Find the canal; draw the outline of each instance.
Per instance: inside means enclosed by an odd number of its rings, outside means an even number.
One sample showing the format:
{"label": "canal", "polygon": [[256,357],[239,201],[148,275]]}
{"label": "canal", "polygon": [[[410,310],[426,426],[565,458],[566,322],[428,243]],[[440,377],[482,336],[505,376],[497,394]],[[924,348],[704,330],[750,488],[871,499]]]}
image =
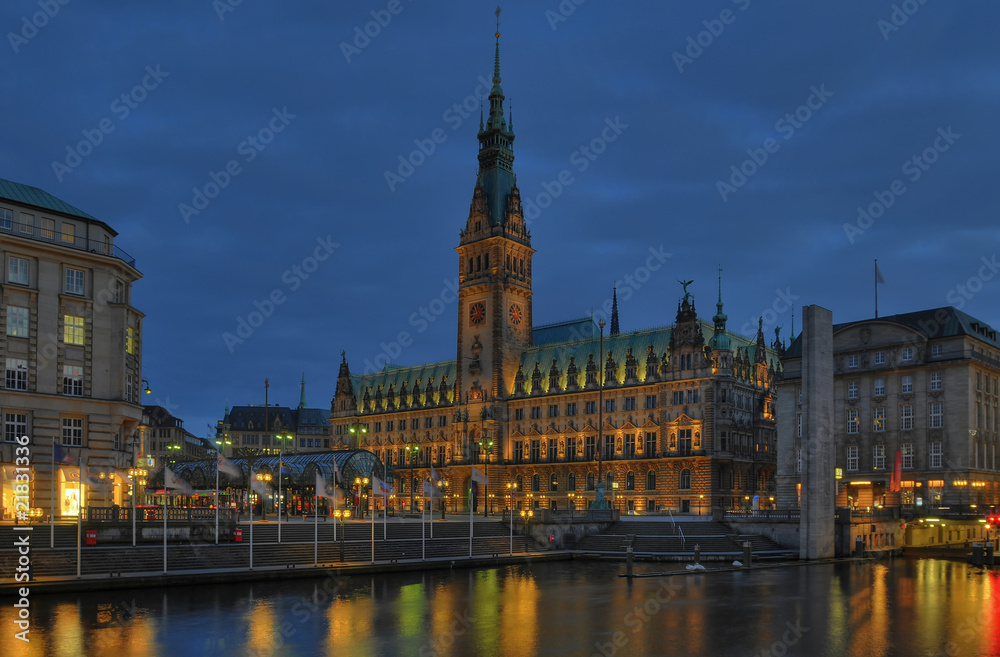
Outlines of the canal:
{"label": "canal", "polygon": [[[491,657],[560,656],[835,656],[1000,655],[1000,581],[997,576],[955,561],[928,559],[780,567],[749,571],[623,579],[621,564],[581,561],[548,563],[497,568],[260,583],[32,596],[30,644],[13,639],[15,611],[9,598],[0,611],[2,655],[198,656],[202,655]],[[648,573],[663,567],[645,564]]]}

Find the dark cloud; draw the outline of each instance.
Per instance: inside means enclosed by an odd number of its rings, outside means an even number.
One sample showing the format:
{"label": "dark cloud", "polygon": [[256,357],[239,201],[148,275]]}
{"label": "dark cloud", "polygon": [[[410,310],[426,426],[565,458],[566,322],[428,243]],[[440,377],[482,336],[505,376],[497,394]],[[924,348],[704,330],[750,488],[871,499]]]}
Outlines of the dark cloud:
{"label": "dark cloud", "polygon": [[[493,8],[475,3],[400,2],[403,9],[346,62],[344,48],[389,2],[307,4],[308,8],[245,1],[219,19],[213,1],[172,3],[69,2],[25,43],[3,49],[5,131],[0,176],[38,186],[109,222],[144,274],[133,300],[145,313],[145,373],[195,432],[219,417],[225,404],[263,402],[263,378],[271,378],[271,401],[295,404],[300,373],[305,370],[312,406],[328,405],[342,348],[360,370],[406,331],[414,341],[398,358],[408,364],[454,356],[455,306],[418,331],[408,318],[437,297],[456,273],[455,247],[474,184],[478,111],[462,107],[493,70]],[[525,199],[534,200],[567,169],[574,180],[533,220],[535,319],[545,322],[583,315],[604,303],[612,285],[642,265],[650,247],[662,245],[673,257],[622,305],[623,329],[669,324],[680,292],[676,278],[691,278],[701,314],[714,313],[716,266],[723,265],[726,310],[736,331],[750,325],[783,294],[831,307],[838,322],[872,315],[872,261],[877,257],[888,283],[879,290],[882,314],[939,306],[997,248],[995,161],[1000,139],[999,10],[992,4],[892,2],[559,3],[505,2],[502,29],[503,88],[513,103],[517,178]],[[51,166],[106,116],[116,129],[71,173],[58,180]],[[231,354],[222,338],[276,289],[286,300]],[[179,210],[233,159],[241,171],[206,209],[185,224]],[[437,128],[447,137],[393,192],[383,177]],[[898,179],[907,190],[852,243],[843,229]],[[780,146],[725,202],[716,187],[770,138]],[[961,136],[913,181],[903,166],[949,128]],[[170,74],[123,118],[113,104],[142,80],[149,65]],[[1000,282],[990,281],[963,309],[996,326]],[[791,134],[778,123],[823,85],[834,94]],[[296,117],[250,160],[245,143],[284,108]],[[581,171],[580,152],[615,118],[628,127]],[[2,32],[20,33],[23,17],[40,12],[38,2],[16,0],[0,8]],[[327,236],[341,246],[308,277],[287,277]],[[678,72],[674,53],[686,51],[689,39],[704,44]],[[889,30],[895,6],[917,10]],[[790,311],[776,321],[789,327]]]}

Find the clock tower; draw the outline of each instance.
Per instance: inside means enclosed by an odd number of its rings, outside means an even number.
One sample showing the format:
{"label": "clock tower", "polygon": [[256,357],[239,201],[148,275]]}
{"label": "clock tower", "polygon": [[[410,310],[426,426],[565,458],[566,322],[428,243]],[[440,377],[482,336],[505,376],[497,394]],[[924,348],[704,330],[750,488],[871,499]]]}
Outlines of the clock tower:
{"label": "clock tower", "polygon": [[531,345],[532,310],[531,265],[533,254],[514,173],[512,143],[515,137],[510,116],[504,117],[500,70],[499,35],[497,31],[493,85],[489,97],[489,115],[484,125],[482,115],[479,132],[478,171],[466,227],[460,231],[459,260],[459,303],[457,349],[456,408],[471,421],[490,420],[494,401],[505,398],[511,393],[520,357],[524,349]]}

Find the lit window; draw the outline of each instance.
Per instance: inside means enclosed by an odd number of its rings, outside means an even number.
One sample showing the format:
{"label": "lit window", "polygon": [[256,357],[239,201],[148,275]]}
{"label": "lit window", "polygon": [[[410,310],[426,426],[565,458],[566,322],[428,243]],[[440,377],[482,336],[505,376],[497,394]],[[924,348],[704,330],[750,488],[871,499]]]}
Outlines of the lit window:
{"label": "lit window", "polygon": [[877,432],[881,432],[885,431],[885,407],[875,407],[873,410],[873,430]]}
{"label": "lit window", "polygon": [[54,236],[54,220],[47,218],[42,218],[40,225],[40,234],[42,238],[51,240]]}
{"label": "lit window", "polygon": [[126,332],[126,339],[125,344],[126,352],[133,355],[136,354],[137,349],[136,344],[135,329],[132,327],[127,327]]}
{"label": "lit window", "polygon": [[5,388],[9,390],[17,390],[26,391],[28,388],[28,367],[27,360],[14,358],[6,358],[5,384]]}
{"label": "lit window", "polygon": [[29,263],[27,259],[10,256],[8,259],[8,274],[7,279],[9,283],[28,285],[29,281],[29,272],[28,267]]}
{"label": "lit window", "polygon": [[930,390],[934,391],[938,391],[942,389],[942,373],[932,373],[930,379]]}
{"label": "lit window", "polygon": [[901,450],[902,454],[902,469],[912,469],[914,466],[914,445],[911,443],[904,443]]}
{"label": "lit window", "polygon": [[29,312],[28,308],[13,306],[7,306],[7,335],[13,337],[28,337],[28,332]]}
{"label": "lit window", "polygon": [[83,396],[83,372],[82,367],[68,365],[63,367],[63,394],[70,396]]}
{"label": "lit window", "polygon": [[70,294],[83,295],[84,293],[84,271],[72,269],[66,269],[66,293]]}
{"label": "lit window", "polygon": [[848,409],[847,414],[847,433],[851,434],[855,434],[859,432],[859,426],[858,413],[857,409]]}
{"label": "lit window", "polygon": [[63,222],[61,227],[62,229],[61,238],[63,242],[68,243],[75,243],[75,225],[67,222]]}
{"label": "lit window", "polygon": [[885,445],[873,445],[873,469],[878,470],[885,468]]}
{"label": "lit window", "polygon": [[34,216],[23,212],[20,212],[20,233],[30,235],[33,233]]}
{"label": "lit window", "polygon": [[76,345],[85,345],[85,333],[84,318],[79,316],[69,315],[64,315],[64,343]]}

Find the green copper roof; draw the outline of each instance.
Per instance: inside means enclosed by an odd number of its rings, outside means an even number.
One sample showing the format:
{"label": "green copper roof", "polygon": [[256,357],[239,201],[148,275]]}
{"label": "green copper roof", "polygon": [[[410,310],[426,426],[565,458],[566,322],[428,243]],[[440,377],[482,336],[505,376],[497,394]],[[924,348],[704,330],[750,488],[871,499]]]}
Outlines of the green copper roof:
{"label": "green copper roof", "polygon": [[91,215],[69,204],[39,188],[3,179],[0,179],[0,198],[17,203],[94,221],[100,221]]}
{"label": "green copper roof", "polygon": [[[430,407],[441,404],[450,404],[453,400],[456,376],[455,360],[405,367],[387,365],[382,371],[370,374],[350,375],[358,405],[358,411],[364,411],[363,402],[366,389],[370,400],[374,402],[379,386],[381,386],[382,402],[384,407],[391,385],[397,404],[404,384],[407,391],[407,408],[415,408],[414,389],[419,380],[418,395],[424,406]],[[446,386],[446,399],[440,401],[440,387],[444,377],[447,377]],[[428,402],[425,392],[429,379],[432,379],[432,399]],[[385,411],[393,409],[382,408],[377,410]]]}
{"label": "green copper roof", "polygon": [[532,342],[535,347],[555,343],[571,341],[595,337],[599,337],[599,328],[592,319],[588,317],[579,319],[533,327]]}

